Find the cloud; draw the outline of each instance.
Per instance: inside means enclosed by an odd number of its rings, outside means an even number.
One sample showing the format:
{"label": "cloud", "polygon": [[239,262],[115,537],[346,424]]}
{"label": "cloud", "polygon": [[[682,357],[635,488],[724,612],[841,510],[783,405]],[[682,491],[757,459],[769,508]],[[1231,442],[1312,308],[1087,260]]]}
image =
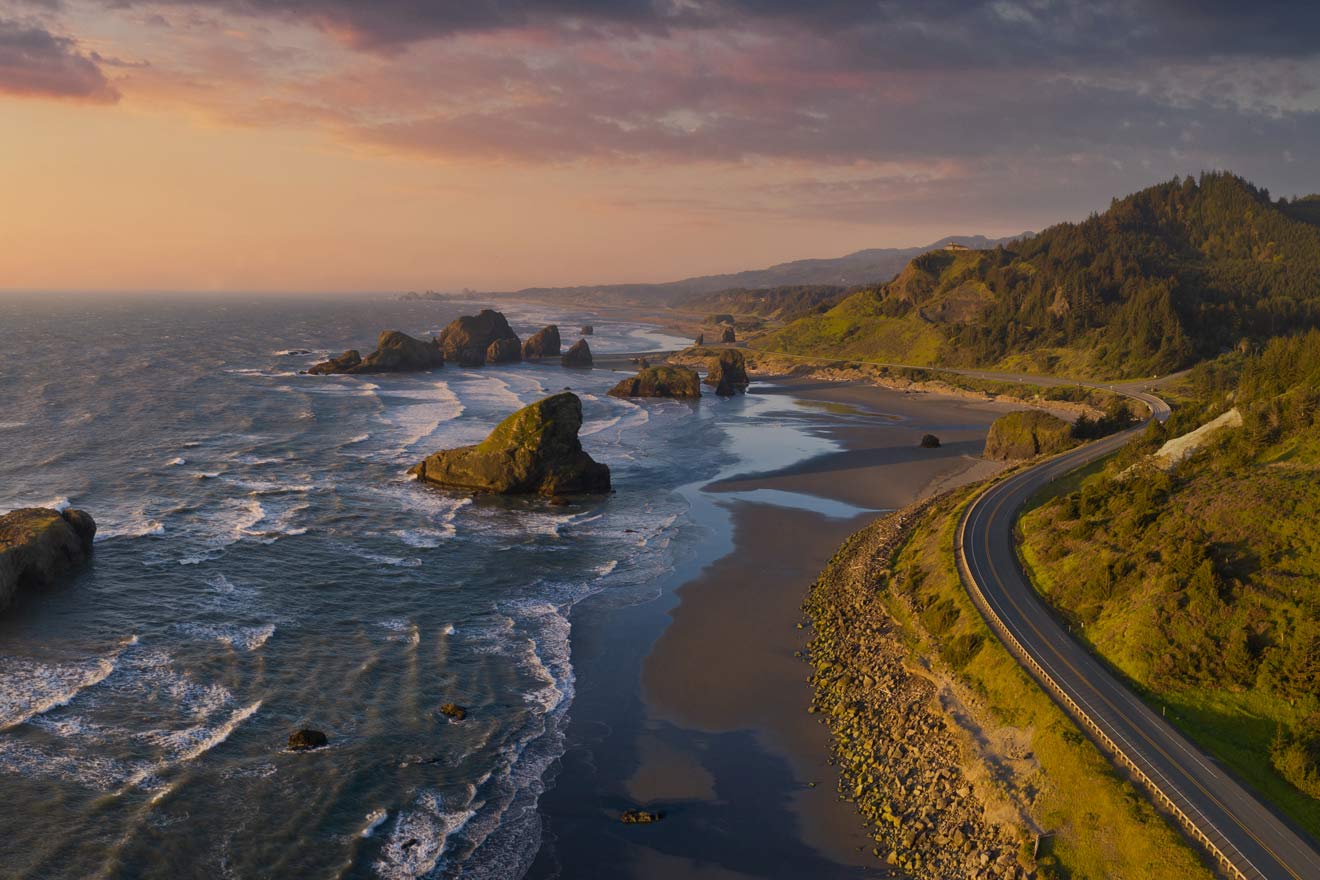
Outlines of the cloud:
{"label": "cloud", "polygon": [[94,53],[89,56],[78,51],[76,40],[53,34],[42,27],[13,20],[0,19],[0,93],[22,96],[71,99],[96,103],[115,103],[121,95],[105,77],[98,63],[101,59]]}

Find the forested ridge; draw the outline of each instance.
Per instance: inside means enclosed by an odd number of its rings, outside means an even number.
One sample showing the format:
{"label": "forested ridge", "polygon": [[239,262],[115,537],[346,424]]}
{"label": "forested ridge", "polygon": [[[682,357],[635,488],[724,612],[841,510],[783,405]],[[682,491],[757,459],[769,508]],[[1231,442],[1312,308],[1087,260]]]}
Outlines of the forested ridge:
{"label": "forested ridge", "polygon": [[[991,366],[1030,356],[1029,364],[1038,369],[1109,375],[1144,375],[1175,370],[1239,344],[1320,325],[1320,204],[1312,198],[1280,202],[1236,175],[1219,172],[1170,181],[1114,201],[1108,210],[1080,222],[1058,224],[1033,237],[985,251],[935,251],[916,258],[893,282],[855,293],[825,315],[807,317],[765,340],[767,348],[813,355],[843,345],[850,356],[907,362]],[[929,345],[931,331],[938,333],[938,348]],[[865,318],[847,327],[846,316]],[[923,343],[908,350],[913,338]]]}

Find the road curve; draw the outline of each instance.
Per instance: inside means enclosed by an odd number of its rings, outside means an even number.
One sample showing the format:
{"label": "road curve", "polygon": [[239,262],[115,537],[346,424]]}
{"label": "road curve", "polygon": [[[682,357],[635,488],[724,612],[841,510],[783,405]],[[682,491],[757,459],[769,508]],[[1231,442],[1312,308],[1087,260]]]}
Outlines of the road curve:
{"label": "road curve", "polygon": [[[1069,635],[1034,590],[1017,557],[1014,536],[1016,517],[1028,499],[1050,481],[1121,448],[1142,429],[1138,427],[1074,449],[992,485],[967,508],[958,530],[958,557],[965,587],[993,630],[1035,678],[1118,762],[1131,770],[1165,808],[1171,810],[1209,851],[1227,874],[1248,880],[1317,880],[1320,876],[1320,855],[1314,843],[1289,826],[1121,683],[1102,663]],[[1168,418],[1164,402],[1131,386],[1115,388],[1147,402],[1158,419]]]}

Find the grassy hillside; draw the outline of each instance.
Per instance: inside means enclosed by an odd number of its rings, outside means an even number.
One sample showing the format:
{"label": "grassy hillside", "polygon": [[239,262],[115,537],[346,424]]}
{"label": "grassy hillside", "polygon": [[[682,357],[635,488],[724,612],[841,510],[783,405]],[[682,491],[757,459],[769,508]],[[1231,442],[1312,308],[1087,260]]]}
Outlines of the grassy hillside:
{"label": "grassy hillside", "polygon": [[936,251],[917,258],[892,282],[857,292],[823,315],[804,318],[759,343],[774,351],[827,356],[842,341],[850,358],[919,364],[980,365],[1027,363],[1095,375],[1130,376],[1165,373],[1240,344],[1320,324],[1320,230],[1312,201],[1274,202],[1266,192],[1231,174],[1214,173],[1158,185],[1117,201],[1105,212],[1078,223],[1059,224],[1030,239],[983,251]]}
{"label": "grassy hillside", "polygon": [[[1023,519],[1024,553],[1039,587],[1101,655],[1168,711],[1170,717],[1315,835],[1320,830],[1320,334],[1316,331],[1272,342],[1257,354],[1236,353],[1197,369],[1186,387],[1171,430],[1153,426],[1142,443],[1102,469],[1040,505]],[[1169,436],[1192,428],[1234,405],[1243,413],[1243,427],[1221,431],[1210,444],[1169,474],[1152,469],[1143,459]]]}
{"label": "grassy hillside", "polygon": [[834,285],[798,285],[767,288],[738,288],[687,297],[674,304],[676,308],[705,313],[727,313],[737,316],[748,316],[785,321],[792,321],[808,315],[825,312],[847,296],[848,288]]}

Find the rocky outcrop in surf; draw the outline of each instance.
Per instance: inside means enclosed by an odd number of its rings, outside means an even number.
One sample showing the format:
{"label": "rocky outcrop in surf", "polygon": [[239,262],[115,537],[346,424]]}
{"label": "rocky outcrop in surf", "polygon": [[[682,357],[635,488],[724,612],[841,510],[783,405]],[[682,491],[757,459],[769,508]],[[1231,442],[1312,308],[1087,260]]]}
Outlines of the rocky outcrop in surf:
{"label": "rocky outcrop in surf", "polygon": [[444,366],[444,356],[438,340],[422,341],[396,330],[386,330],[379,335],[376,350],[363,359],[357,350],[348,350],[341,355],[311,367],[308,372],[312,374],[363,374],[389,372],[409,372],[424,371]]}
{"label": "rocky outcrop in surf", "polygon": [[715,393],[720,396],[731,396],[745,391],[749,384],[749,378],[746,371],[745,357],[741,351],[734,349],[722,350],[712,365],[704,383],[715,387]]}
{"label": "rocky outcrop in surf", "polygon": [[505,419],[479,444],[435,453],[408,471],[420,480],[451,489],[501,494],[540,494],[549,496],[610,491],[609,467],[595,461],[583,450],[578,434],[582,424],[582,401],[572,392],[562,392],[518,410]]}
{"label": "rocky outcrop in surf", "polygon": [[475,316],[463,316],[450,323],[441,334],[440,341],[446,358],[462,366],[481,366],[485,364],[493,344],[501,340],[510,340],[521,352],[521,343],[502,313],[484,308]]}
{"label": "rocky outcrop in surf", "polygon": [[559,357],[561,353],[561,336],[557,325],[548,325],[530,336],[523,344],[523,360],[539,360],[545,357]]}
{"label": "rocky outcrop in surf", "polygon": [[20,591],[50,584],[71,568],[85,562],[91,553],[96,526],[92,517],[84,511],[71,509],[61,511],[45,508],[22,508],[0,516],[0,611],[9,606]]}
{"label": "rocky outcrop in surf", "polygon": [[566,367],[591,367],[593,363],[592,353],[586,339],[579,339],[564,354],[561,360],[561,364]]}
{"label": "rocky outcrop in surf", "polygon": [[589,336],[594,334],[594,325],[583,325],[580,331],[580,335],[585,336]]}
{"label": "rocky outcrop in surf", "polygon": [[699,375],[693,370],[685,367],[666,366],[644,367],[634,376],[623,380],[608,392],[610,396],[622,398],[635,397],[645,397],[687,399],[695,399],[701,396]]}
{"label": "rocky outcrop in surf", "polygon": [[490,344],[486,353],[486,360],[490,363],[515,363],[521,361],[521,348],[517,337],[498,339]]}
{"label": "rocky outcrop in surf", "polygon": [[729,326],[724,328],[721,335],[721,342],[727,344],[731,344],[736,342],[736,335],[733,327]]}
{"label": "rocky outcrop in surf", "polygon": [[328,737],[324,732],[311,729],[301,729],[288,736],[288,750],[293,751],[309,751],[324,747],[328,744]]}

